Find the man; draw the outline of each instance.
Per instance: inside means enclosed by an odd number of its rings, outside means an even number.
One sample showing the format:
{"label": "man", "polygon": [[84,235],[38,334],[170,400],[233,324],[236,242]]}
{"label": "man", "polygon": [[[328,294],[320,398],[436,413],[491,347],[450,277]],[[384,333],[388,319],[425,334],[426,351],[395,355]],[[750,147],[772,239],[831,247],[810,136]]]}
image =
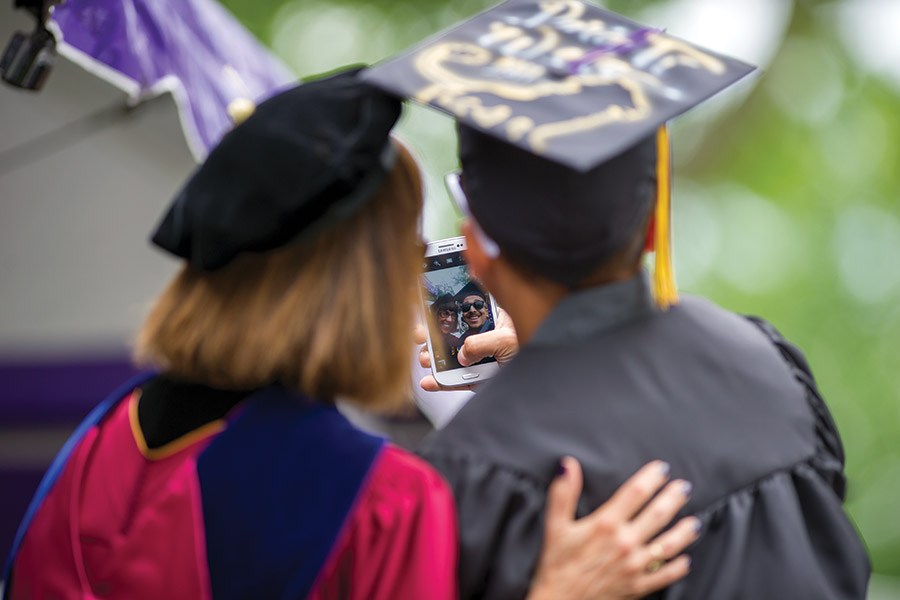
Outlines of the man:
{"label": "man", "polygon": [[[562,181],[582,190],[610,188],[629,167],[653,160],[654,144],[646,140],[592,172],[581,174],[543,160],[464,126],[459,129],[463,177],[484,193],[467,197],[475,218],[465,225],[470,267],[509,312],[522,347],[520,354],[420,451],[452,483],[461,516],[461,584],[464,597],[520,598],[527,589],[526,574],[536,558],[542,503],[538,494],[548,483],[558,456],[571,453],[584,464],[586,488],[581,507],[586,511],[608,496],[629,470],[649,456],[664,456],[678,475],[697,484],[687,510],[702,517],[705,529],[693,552],[692,574],[669,589],[667,598],[864,598],[869,569],[865,550],[839,505],[844,493],[843,454],[839,437],[801,353],[782,339],[769,324],[744,319],[699,298],[687,298],[665,311],[655,306],[641,259],[652,222],[652,199],[645,200],[624,242],[598,256],[595,266],[575,268],[567,259],[562,242],[534,248],[518,243],[522,231],[504,231],[495,199],[501,189],[550,191]],[[573,192],[548,213],[590,201],[587,194]],[[591,239],[591,226],[571,226],[564,241]],[[490,259],[479,240],[486,234],[499,243],[500,255]],[[510,178],[500,163],[519,166],[516,172],[540,172],[539,178]],[[640,188],[640,168],[631,168],[636,177],[628,188]],[[532,222],[531,230],[540,229],[547,215]]]}
{"label": "man", "polygon": [[493,327],[493,322],[489,316],[490,308],[486,300],[486,295],[475,282],[468,282],[456,295],[460,312],[467,327],[460,340],[464,342],[469,336],[490,331]]}
{"label": "man", "polygon": [[[584,3],[517,0],[502,5],[380,68],[372,79],[452,113],[458,118],[464,196],[460,205],[472,215],[464,226],[470,268],[512,317],[522,350],[446,427],[427,441],[421,452],[452,484],[461,518],[460,593],[465,598],[522,598],[538,554],[545,490],[562,455],[576,456],[585,468],[581,513],[603,502],[636,466],[657,455],[672,463],[672,472],[696,485],[685,511],[701,516],[704,532],[692,552],[692,574],[663,592],[671,599],[781,598],[812,599],[864,598],[870,569],[866,551],[841,506],[845,488],[842,443],[802,354],[765,322],[737,316],[701,298],[678,299],[668,258],[668,140],[664,123],[748,72],[750,68]],[[652,286],[642,267],[643,253],[652,248],[656,254]],[[670,558],[669,548],[658,546],[646,568],[651,571]]]}

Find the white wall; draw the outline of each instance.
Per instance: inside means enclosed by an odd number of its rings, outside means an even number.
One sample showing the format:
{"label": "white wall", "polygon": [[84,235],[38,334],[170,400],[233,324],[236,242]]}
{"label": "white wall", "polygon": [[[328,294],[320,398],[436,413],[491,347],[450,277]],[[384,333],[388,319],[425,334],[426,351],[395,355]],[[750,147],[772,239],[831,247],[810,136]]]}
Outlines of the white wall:
{"label": "white wall", "polygon": [[[125,94],[60,57],[42,92],[25,92],[0,83],[0,360],[58,355],[65,356],[115,352],[125,347],[151,299],[172,273],[177,263],[149,245],[149,234],[168,202],[195,165],[184,141],[173,100],[168,93],[111,122],[85,122],[83,117],[108,108],[125,106]],[[10,16],[9,3],[0,4],[0,43],[4,48],[15,29],[33,29],[33,23],[20,11]],[[120,113],[117,107],[106,115]]]}

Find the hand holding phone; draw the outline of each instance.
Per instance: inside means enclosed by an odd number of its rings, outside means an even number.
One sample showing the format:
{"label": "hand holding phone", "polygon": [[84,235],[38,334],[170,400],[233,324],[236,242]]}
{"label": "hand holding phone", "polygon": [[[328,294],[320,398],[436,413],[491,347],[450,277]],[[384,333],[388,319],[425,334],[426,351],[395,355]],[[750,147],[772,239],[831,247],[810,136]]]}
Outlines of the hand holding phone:
{"label": "hand holding phone", "polygon": [[517,334],[511,319],[504,309],[498,306],[493,330],[484,333],[471,336],[466,339],[460,349],[458,357],[460,364],[464,366],[475,364],[487,356],[493,356],[501,367],[517,354],[519,348]]}
{"label": "hand holding phone", "polygon": [[470,278],[462,253],[465,248],[465,238],[457,237],[430,243],[426,248],[422,292],[423,305],[428,332],[428,345],[433,376],[439,385],[451,387],[467,385],[483,381],[495,373],[497,369],[496,356],[486,356],[473,365],[462,365],[459,360],[459,351],[468,338],[494,330],[498,313],[494,300],[478,283]]}
{"label": "hand holding phone", "polygon": [[[460,348],[459,357],[460,362],[464,367],[480,361],[484,357],[492,355],[496,358],[497,364],[501,367],[515,356],[519,349],[517,333],[510,317],[503,308],[498,306],[497,311],[497,316],[494,330],[469,337]],[[423,368],[431,370],[431,357],[427,347],[427,335],[425,327],[421,325],[416,327],[414,334],[415,343],[423,345],[419,357],[419,363]],[[440,385],[435,379],[433,375],[427,375],[420,380],[419,385],[425,391],[431,392],[467,389],[471,390],[478,386],[448,387]]]}

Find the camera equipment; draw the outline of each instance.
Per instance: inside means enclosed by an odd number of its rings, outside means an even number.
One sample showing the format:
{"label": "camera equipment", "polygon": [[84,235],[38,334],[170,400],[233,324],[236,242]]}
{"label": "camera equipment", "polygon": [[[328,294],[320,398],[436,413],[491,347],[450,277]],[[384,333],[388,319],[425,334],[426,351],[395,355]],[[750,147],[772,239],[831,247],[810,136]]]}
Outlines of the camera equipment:
{"label": "camera equipment", "polygon": [[56,40],[46,27],[46,19],[51,5],[56,2],[53,0],[15,0],[14,4],[15,8],[23,8],[34,16],[38,22],[33,33],[16,32],[0,58],[0,75],[4,81],[18,88],[37,91],[42,87],[55,61],[56,55]]}

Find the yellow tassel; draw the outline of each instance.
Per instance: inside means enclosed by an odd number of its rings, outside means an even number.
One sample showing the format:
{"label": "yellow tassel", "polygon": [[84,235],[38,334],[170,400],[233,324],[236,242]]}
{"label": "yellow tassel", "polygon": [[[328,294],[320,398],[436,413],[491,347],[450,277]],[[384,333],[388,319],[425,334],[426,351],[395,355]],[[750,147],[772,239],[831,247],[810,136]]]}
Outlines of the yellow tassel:
{"label": "yellow tassel", "polygon": [[657,196],[655,218],[654,241],[654,294],[657,305],[664,311],[678,302],[678,294],[675,282],[672,262],[670,234],[670,216],[671,194],[670,184],[671,172],[670,149],[667,126],[663,125],[659,129],[657,135]]}

